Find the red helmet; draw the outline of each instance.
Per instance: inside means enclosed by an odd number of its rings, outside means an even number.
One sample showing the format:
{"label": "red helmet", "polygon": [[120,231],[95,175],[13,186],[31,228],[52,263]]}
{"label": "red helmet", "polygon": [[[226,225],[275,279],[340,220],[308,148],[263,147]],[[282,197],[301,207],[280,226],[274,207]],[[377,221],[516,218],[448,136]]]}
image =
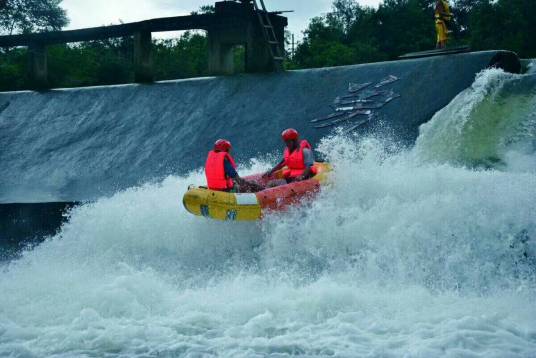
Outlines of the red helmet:
{"label": "red helmet", "polygon": [[231,144],[228,140],[224,139],[219,139],[215,142],[214,146],[214,150],[217,151],[223,151],[227,152],[232,148]]}
{"label": "red helmet", "polygon": [[284,141],[293,140],[299,139],[298,138],[299,134],[298,133],[295,129],[291,128],[287,128],[289,129],[284,130],[281,135]]}

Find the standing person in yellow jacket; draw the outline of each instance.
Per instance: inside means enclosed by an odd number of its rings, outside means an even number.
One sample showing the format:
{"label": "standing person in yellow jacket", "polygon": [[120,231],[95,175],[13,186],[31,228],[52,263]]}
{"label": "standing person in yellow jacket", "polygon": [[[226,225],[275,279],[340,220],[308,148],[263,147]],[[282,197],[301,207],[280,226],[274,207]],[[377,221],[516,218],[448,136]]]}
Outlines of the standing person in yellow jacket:
{"label": "standing person in yellow jacket", "polygon": [[437,36],[436,48],[441,49],[445,48],[448,40],[448,36],[449,32],[447,25],[452,19],[452,14],[448,0],[437,0],[435,7],[435,24]]}

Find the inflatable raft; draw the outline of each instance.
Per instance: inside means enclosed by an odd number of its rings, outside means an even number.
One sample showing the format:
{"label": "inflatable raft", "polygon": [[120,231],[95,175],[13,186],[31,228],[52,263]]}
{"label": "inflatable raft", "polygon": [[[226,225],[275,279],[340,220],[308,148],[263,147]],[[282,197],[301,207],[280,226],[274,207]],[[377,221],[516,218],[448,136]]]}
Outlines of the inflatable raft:
{"label": "inflatable raft", "polygon": [[[264,214],[272,210],[281,210],[300,201],[304,197],[311,196],[318,192],[327,181],[327,175],[332,169],[328,163],[314,163],[317,172],[315,176],[307,180],[286,184],[271,188],[255,193],[232,193],[210,190],[205,187],[191,185],[183,197],[183,204],[187,211],[195,215],[220,220],[252,221],[261,219]],[[283,168],[268,179],[262,178],[262,174],[253,175],[243,178],[265,186],[269,180],[282,179]]]}

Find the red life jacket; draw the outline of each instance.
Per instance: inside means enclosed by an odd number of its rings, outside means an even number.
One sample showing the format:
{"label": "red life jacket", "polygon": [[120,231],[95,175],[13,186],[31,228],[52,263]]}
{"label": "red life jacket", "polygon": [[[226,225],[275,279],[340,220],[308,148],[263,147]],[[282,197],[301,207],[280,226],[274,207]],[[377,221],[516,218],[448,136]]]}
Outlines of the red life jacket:
{"label": "red life jacket", "polygon": [[[295,149],[291,154],[287,146],[284,151],[284,158],[285,164],[289,169],[284,173],[285,177],[289,177],[294,178],[302,175],[306,168],[304,161],[303,149],[307,148],[308,149],[312,150],[311,146],[307,140],[301,140],[299,144],[299,148]],[[314,166],[313,169],[313,174],[314,172]]]}
{"label": "red life jacket", "polygon": [[236,165],[234,160],[229,153],[222,151],[217,152],[213,150],[208,153],[208,155],[205,166],[205,173],[207,181],[207,185],[209,189],[214,190],[226,190],[231,189],[235,186],[232,178],[228,178],[225,174],[224,163],[225,158],[227,158],[236,170]]}

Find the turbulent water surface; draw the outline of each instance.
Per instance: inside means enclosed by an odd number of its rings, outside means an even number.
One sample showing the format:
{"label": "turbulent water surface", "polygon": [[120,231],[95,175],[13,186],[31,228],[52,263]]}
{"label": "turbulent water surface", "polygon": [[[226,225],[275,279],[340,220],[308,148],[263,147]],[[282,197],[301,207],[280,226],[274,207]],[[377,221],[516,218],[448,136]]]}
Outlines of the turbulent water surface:
{"label": "turbulent water surface", "polygon": [[[284,214],[273,214],[260,223],[220,223],[189,215],[181,206],[181,197],[189,183],[203,183],[202,171],[133,188],[73,209],[60,233],[0,269],[0,356],[24,357],[121,356],[137,357],[214,356],[247,357],[300,355],[394,357],[476,356],[485,357],[534,357],[536,353],[536,141],[536,75],[512,75],[490,69],[478,75],[476,81],[422,127],[415,147],[402,149],[382,138],[359,138],[337,134],[324,139],[319,149],[335,168],[332,185],[316,199]],[[268,168],[269,162],[258,158],[241,168],[244,173]]]}

